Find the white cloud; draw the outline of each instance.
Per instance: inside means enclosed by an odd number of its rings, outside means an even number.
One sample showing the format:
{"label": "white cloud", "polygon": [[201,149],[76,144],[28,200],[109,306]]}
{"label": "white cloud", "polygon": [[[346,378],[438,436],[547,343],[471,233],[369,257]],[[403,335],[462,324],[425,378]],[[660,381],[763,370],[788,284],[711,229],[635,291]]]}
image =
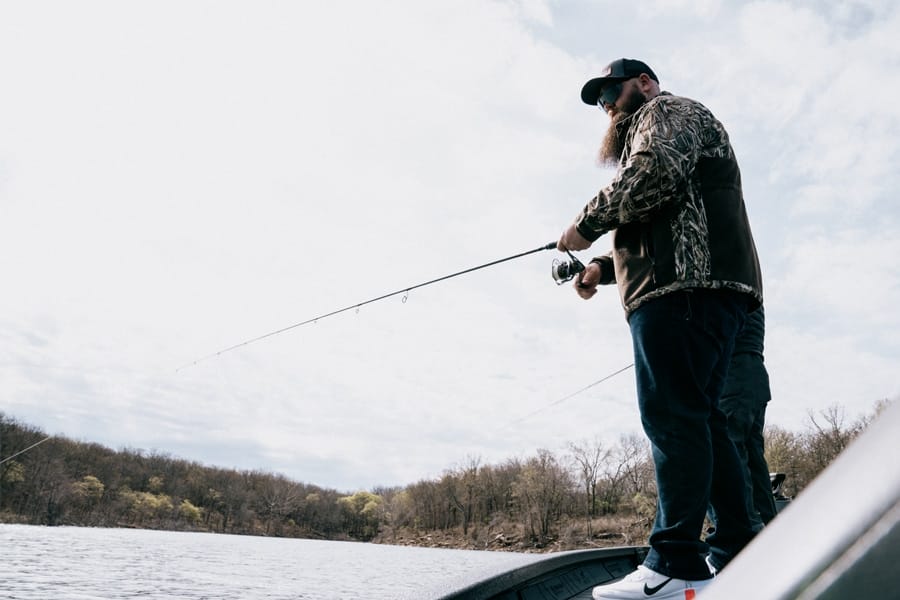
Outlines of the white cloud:
{"label": "white cloud", "polygon": [[772,397],[767,410],[767,422],[798,431],[809,425],[808,416],[833,405],[844,407],[849,420],[871,414],[878,400],[896,398],[900,390],[895,373],[896,347],[888,355],[880,348],[869,348],[853,333],[839,333],[831,332],[828,321],[822,320],[819,327],[804,325],[796,326],[776,313],[774,320],[767,312],[767,363],[771,381]]}
{"label": "white cloud", "polygon": [[722,7],[722,0],[651,0],[636,4],[637,14],[643,17],[661,17],[673,15],[683,16],[688,15],[706,20],[718,15]]}
{"label": "white cloud", "polygon": [[841,323],[841,335],[848,334],[861,340],[896,345],[896,331],[900,330],[900,319],[895,308],[900,302],[900,266],[895,259],[900,251],[900,240],[890,232],[867,229],[847,229],[834,235],[812,232],[802,232],[784,248],[788,269],[773,284],[772,300],[790,309],[796,319],[807,318],[833,328],[835,323]]}
{"label": "white cloud", "polygon": [[514,0],[512,3],[523,20],[549,27],[553,25],[553,16],[551,8],[546,0]]}

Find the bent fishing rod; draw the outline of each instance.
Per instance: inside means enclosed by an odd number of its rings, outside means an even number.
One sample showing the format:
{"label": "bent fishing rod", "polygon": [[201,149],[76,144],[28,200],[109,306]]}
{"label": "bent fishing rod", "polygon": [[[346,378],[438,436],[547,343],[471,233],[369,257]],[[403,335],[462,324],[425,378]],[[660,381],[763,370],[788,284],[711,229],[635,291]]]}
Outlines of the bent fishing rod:
{"label": "bent fishing rod", "polygon": [[[176,372],[204,361],[221,355],[231,351],[286,332],[320,320],[401,294],[406,294],[403,299],[404,303],[410,291],[466,274],[543,251],[557,248],[557,242],[553,241],[537,248],[473,267],[392,292],[302,321],[241,342],[197,359],[178,368]],[[582,271],[585,267],[569,252],[571,260],[564,262],[554,259],[551,273],[557,284],[561,284],[572,279],[576,274]]]}

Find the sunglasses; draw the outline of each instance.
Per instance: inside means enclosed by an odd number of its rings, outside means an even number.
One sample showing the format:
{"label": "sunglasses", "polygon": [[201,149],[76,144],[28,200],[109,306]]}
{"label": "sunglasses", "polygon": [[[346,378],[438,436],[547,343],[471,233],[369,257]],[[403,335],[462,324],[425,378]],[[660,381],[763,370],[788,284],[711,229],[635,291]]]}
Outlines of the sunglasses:
{"label": "sunglasses", "polygon": [[611,84],[603,88],[600,93],[597,100],[597,105],[605,112],[607,111],[606,104],[614,104],[621,94],[626,81],[633,79],[633,77],[628,79]]}

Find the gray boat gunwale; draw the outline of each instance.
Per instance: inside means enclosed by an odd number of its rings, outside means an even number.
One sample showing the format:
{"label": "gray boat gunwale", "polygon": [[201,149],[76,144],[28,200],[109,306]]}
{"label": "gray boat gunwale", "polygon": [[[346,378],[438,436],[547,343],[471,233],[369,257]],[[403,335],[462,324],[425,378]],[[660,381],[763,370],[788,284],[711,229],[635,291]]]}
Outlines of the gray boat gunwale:
{"label": "gray boat gunwale", "polygon": [[634,570],[644,560],[648,546],[621,546],[595,549],[574,550],[549,554],[542,560],[493,575],[445,595],[434,596],[435,600],[500,600],[526,598],[534,594],[534,598],[547,598],[549,593],[555,598],[573,598],[586,591],[589,597],[593,586],[615,580]]}

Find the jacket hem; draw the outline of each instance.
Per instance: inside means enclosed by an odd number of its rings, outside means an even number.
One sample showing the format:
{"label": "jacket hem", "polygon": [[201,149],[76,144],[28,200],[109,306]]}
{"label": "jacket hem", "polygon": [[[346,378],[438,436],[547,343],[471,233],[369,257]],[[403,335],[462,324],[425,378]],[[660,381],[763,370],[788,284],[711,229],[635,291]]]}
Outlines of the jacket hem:
{"label": "jacket hem", "polygon": [[755,310],[762,302],[762,295],[760,291],[748,285],[739,282],[725,281],[684,281],[670,284],[647,293],[632,301],[624,304],[626,315],[630,314],[646,302],[673,292],[691,289],[708,289],[729,290],[746,294],[752,297],[754,302],[750,310]]}

